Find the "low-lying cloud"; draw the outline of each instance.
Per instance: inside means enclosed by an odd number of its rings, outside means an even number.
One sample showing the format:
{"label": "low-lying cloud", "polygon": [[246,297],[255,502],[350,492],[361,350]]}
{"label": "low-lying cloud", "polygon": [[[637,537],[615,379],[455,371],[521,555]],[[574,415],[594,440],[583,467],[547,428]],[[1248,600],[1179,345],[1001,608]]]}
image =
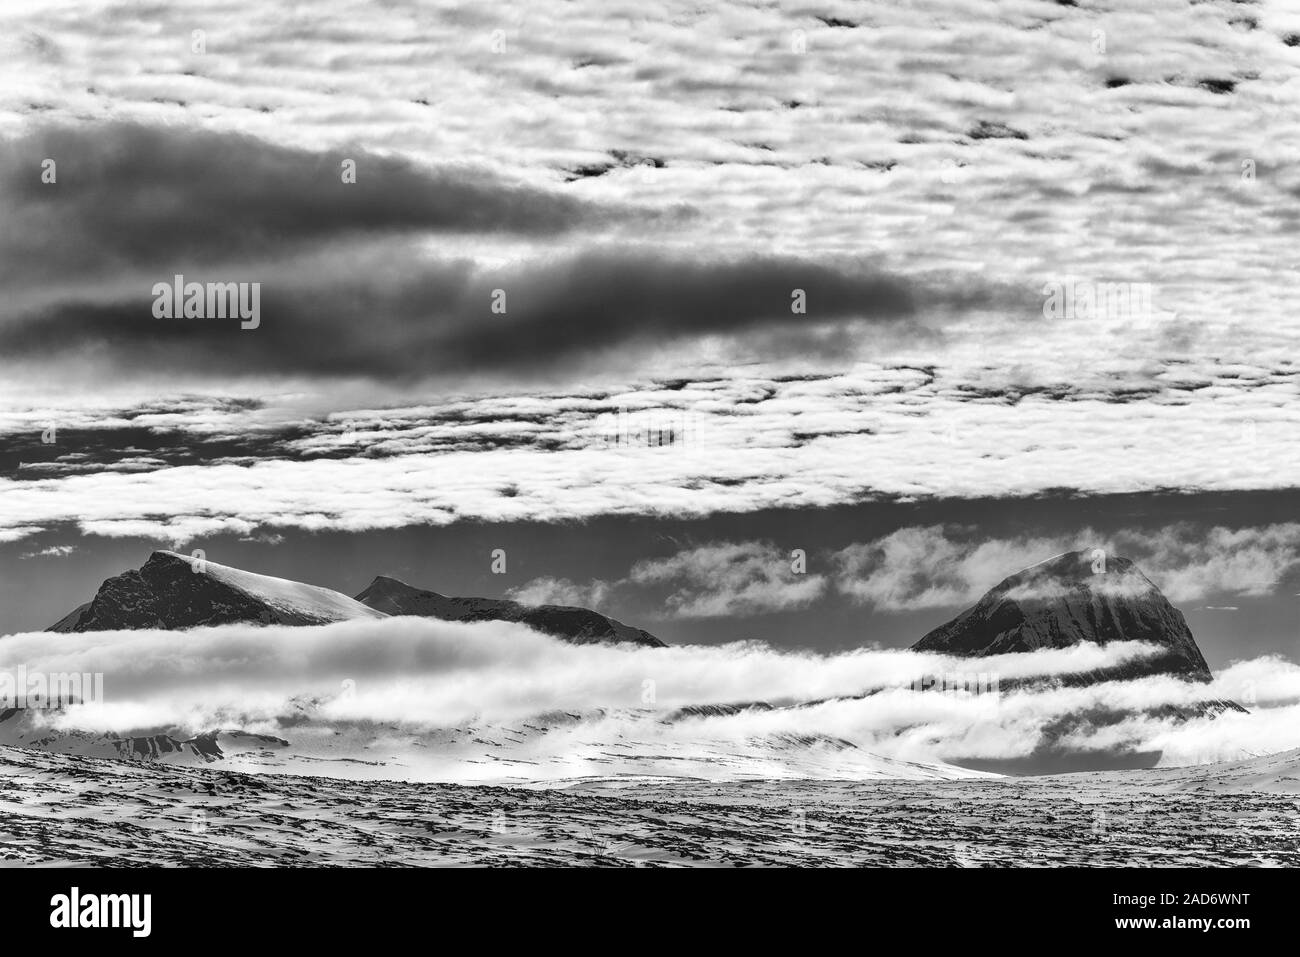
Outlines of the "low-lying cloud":
{"label": "low-lying cloud", "polygon": [[[817,752],[822,774],[888,759],[943,762],[1024,756],[1040,745],[1045,729],[1065,716],[1102,708],[1134,714],[1122,723],[1077,731],[1074,746],[1086,749],[1161,747],[1172,758],[1195,762],[1212,746],[1223,758],[1299,745],[1294,718],[1300,711],[1300,667],[1277,658],[1235,664],[1207,686],[1161,677],[1091,686],[999,691],[1010,679],[1089,671],[1145,656],[1155,649],[1136,643],[1092,645],[970,661],[912,652],[863,649],[834,655],[782,652],[758,643],[662,648],[569,645],[508,623],[452,624],[413,617],[302,628],[231,626],[182,632],[147,631],[18,636],[0,642],[0,671],[103,673],[104,699],[48,715],[55,728],[137,733],[240,728],[286,738],[291,747],[362,741],[422,751],[426,765],[444,749],[462,762],[454,775],[495,773],[482,762],[516,762],[524,774],[597,773],[602,746],[652,754],[661,747],[697,763],[717,746],[758,761],[800,761]],[[1152,709],[1193,705],[1214,697],[1245,700],[1253,712],[1178,723]],[[937,676],[977,669],[993,693],[918,693],[913,686]],[[772,706],[722,711],[704,706],[750,703]],[[424,771],[385,767],[385,773],[420,774]],[[771,749],[791,751],[778,760]]]}
{"label": "low-lying cloud", "polygon": [[[333,698],[347,681],[368,717],[436,727],[471,720],[509,721],[552,709],[635,708],[643,703],[644,682],[653,681],[657,707],[673,708],[740,701],[791,702],[854,694],[912,682],[927,674],[973,670],[969,661],[911,652],[865,649],[834,655],[781,651],[753,641],[717,646],[682,645],[665,648],[569,644],[515,624],[500,622],[465,624],[406,617],[308,627],[235,625],[178,632],[148,630],[70,634],[52,642],[46,633],[9,636],[0,645],[0,669],[26,668],[45,673],[104,673],[104,714],[152,702],[160,707],[155,722],[178,723],[199,731],[224,709],[239,708],[270,720],[302,695]],[[1093,670],[1152,653],[1141,643],[1117,643],[1103,648],[1089,645],[980,660],[978,670],[1009,678]]]}

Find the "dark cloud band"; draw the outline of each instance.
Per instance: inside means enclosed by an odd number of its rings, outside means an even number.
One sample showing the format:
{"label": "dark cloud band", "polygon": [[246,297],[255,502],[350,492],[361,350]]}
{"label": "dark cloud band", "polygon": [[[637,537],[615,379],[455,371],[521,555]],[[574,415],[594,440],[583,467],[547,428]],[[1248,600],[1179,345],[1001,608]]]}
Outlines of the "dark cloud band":
{"label": "dark cloud band", "polygon": [[[932,286],[875,269],[842,268],[781,255],[726,257],[666,252],[655,246],[610,245],[601,228],[630,213],[507,182],[467,168],[425,169],[405,160],[353,151],[319,153],[273,145],[249,137],[194,130],[117,124],[95,129],[42,131],[0,149],[0,172],[6,215],[0,228],[0,273],[15,293],[0,309],[0,349],[21,360],[87,357],[101,370],[166,368],[182,374],[290,373],[323,376],[418,376],[452,370],[541,368],[626,343],[655,343],[695,336],[736,335],[760,328],[781,339],[781,351],[817,351],[829,324],[904,320],[933,305],[966,305],[988,298],[988,290]],[[219,318],[161,317],[150,291],[160,283],[180,285],[259,283],[260,317],[248,323]],[[532,242],[537,253],[523,262],[497,266],[431,256],[416,240],[444,232],[480,235],[510,232]],[[538,241],[562,233],[575,251],[545,255]],[[344,182],[341,157],[356,160],[356,183]],[[42,160],[55,159],[56,182],[41,182]]]}

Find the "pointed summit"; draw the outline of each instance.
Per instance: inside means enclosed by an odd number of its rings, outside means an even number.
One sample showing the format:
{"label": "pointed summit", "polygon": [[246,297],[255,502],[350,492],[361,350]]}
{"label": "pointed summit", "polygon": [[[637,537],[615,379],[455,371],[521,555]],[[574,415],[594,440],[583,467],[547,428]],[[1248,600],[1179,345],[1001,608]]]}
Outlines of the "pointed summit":
{"label": "pointed summit", "polygon": [[448,620],[461,620],[454,616],[454,600],[435,592],[417,588],[398,579],[387,576],[378,576],[361,592],[354,597],[356,601],[389,615],[416,615],[441,618]]}
{"label": "pointed summit", "polygon": [[295,581],[257,574],[164,550],[154,551],[142,567],[105,580],[92,600],[67,615],[48,630],[62,632],[78,632],[145,628],[178,629],[243,622],[266,624],[307,625],[361,618],[382,618],[386,615],[332,590]]}

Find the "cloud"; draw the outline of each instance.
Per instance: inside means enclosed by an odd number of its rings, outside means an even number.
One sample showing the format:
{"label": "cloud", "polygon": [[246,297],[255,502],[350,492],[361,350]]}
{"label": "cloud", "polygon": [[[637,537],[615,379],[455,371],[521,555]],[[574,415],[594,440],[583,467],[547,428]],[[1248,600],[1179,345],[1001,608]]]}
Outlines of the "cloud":
{"label": "cloud", "polygon": [[[464,164],[429,167],[400,156],[376,154],[358,146],[316,151],[281,145],[250,136],[185,126],[117,122],[47,128],[0,144],[0,183],[5,223],[0,242],[5,254],[0,273],[7,284],[84,281],[85,274],[144,268],[161,275],[288,258],[319,243],[443,232],[557,234],[612,218],[616,212],[559,192],[510,182],[496,173]],[[346,159],[356,164],[355,182],[344,182],[342,163]],[[42,182],[43,162],[55,162],[56,182]]]}
{"label": "cloud", "polygon": [[[121,386],[136,404],[105,408],[92,395],[35,404],[18,385],[0,383],[0,528],[37,529],[70,522],[90,534],[137,534],[170,542],[225,527],[242,534],[298,528],[358,530],[444,524],[461,519],[562,521],[604,515],[695,516],[846,504],[874,499],[991,498],[1046,494],[1090,495],[1164,489],[1232,491],[1289,487],[1292,466],[1300,469],[1300,447],[1289,439],[1300,414],[1290,398],[1300,376],[1254,367],[1186,364],[1172,371],[1158,365],[1073,384],[1055,375],[1049,361],[987,380],[975,369],[863,362],[847,370],[790,372],[769,364],[713,370],[708,376],[632,380],[615,373],[580,386],[526,390],[479,388],[414,402],[374,381],[324,394],[268,379],[256,399],[237,389],[216,397],[149,398],[150,378]],[[655,445],[645,435],[674,431],[673,444]],[[57,425],[57,442],[44,444],[43,431]],[[1255,574],[1239,560],[1239,578]]]}
{"label": "cloud", "polygon": [[[755,642],[648,649],[608,645],[572,645],[512,623],[452,623],[412,617],[296,628],[240,625],[188,630],[182,643],[175,632],[156,630],[78,633],[51,645],[45,633],[10,635],[0,645],[0,671],[103,674],[105,706],[156,704],[162,709],[154,722],[179,722],[197,730],[222,708],[240,708],[272,718],[299,696],[333,696],[350,679],[373,717],[436,726],[472,720],[512,720],[558,708],[617,708],[637,705],[645,678],[655,680],[657,705],[667,708],[734,701],[794,702],[909,685],[920,676],[969,669],[969,660],[904,651],[861,650],[832,655],[780,651]],[[990,657],[980,667],[1008,678],[1090,670],[1147,655],[1153,650],[1136,642]]]}
{"label": "cloud", "polygon": [[[1169,289],[1183,320],[1225,325],[1233,315],[1262,317],[1240,357],[1273,339],[1270,352],[1282,355],[1292,319],[1267,293],[1287,278],[1295,180],[1284,143],[1270,133],[1286,116],[1298,78],[1293,52],[1280,39],[1295,28],[1294,17],[1271,9],[1255,31],[1236,31],[1222,8],[1159,3],[1148,9],[972,9],[956,2],[918,8],[870,2],[853,18],[871,29],[834,30],[801,9],[721,3],[713,11],[652,23],[613,17],[600,3],[547,1],[531,9],[466,14],[398,5],[374,12],[347,0],[330,0],[328,16],[287,18],[245,3],[207,12],[208,53],[187,52],[192,13],[170,1],[154,4],[148,19],[5,10],[3,129],[26,134],[43,118],[88,126],[114,116],[147,127],[202,125],[218,138],[239,130],[285,150],[330,156],[322,171],[336,173],[338,142],[363,144],[367,159],[407,156],[423,170],[460,156],[543,193],[546,186],[603,205],[685,206],[699,211],[681,245],[730,257],[796,251],[818,263],[853,249],[886,256],[904,273],[917,264],[1039,288],[1043,277],[1148,280]],[[1059,222],[1109,222],[1083,243]],[[306,176],[284,183],[286,209],[312,188]],[[1191,232],[1201,241],[1188,257],[1159,255]],[[560,186],[568,170],[612,165],[605,174]],[[1234,92],[1218,96],[1197,85],[1214,78],[1235,80]],[[1171,206],[1161,186],[1173,176],[1188,202]],[[325,204],[304,210],[303,223],[335,213]],[[1240,189],[1242,160],[1258,165],[1258,175]],[[1011,128],[1029,139],[971,136]],[[373,204],[396,216],[392,194]],[[1096,48],[1104,36],[1138,39]],[[412,215],[428,214],[416,189]],[[484,209],[499,211],[503,203],[484,195]],[[369,189],[363,164],[356,189]],[[230,155],[217,144],[214,166]],[[206,157],[184,154],[199,169]]]}
{"label": "cloud", "polygon": [[[667,557],[637,562],[624,577],[581,584],[564,579],[539,578],[515,591],[514,598],[574,604],[598,604],[614,594],[666,609],[679,618],[708,618],[771,613],[806,607],[837,593],[879,612],[896,613],[971,606],[1007,576],[1062,552],[1099,547],[1110,555],[1131,558],[1173,603],[1198,601],[1220,595],[1260,596],[1271,594],[1284,575],[1300,565],[1300,525],[1293,523],[1230,528],[1180,524],[1104,535],[1090,528],[1062,534],[992,538],[980,535],[974,526],[907,526],[868,542],[856,543],[802,561],[829,565],[828,574],[797,572],[792,556],[766,541],[721,541],[687,547]],[[1126,579],[1100,586],[1122,596],[1146,593],[1150,586],[1142,579]],[[1007,596],[1015,600],[1052,599],[1057,593],[1034,584],[1013,589]],[[1220,610],[1236,610],[1236,606],[1209,606]]]}
{"label": "cloud", "polygon": [[[145,19],[6,8],[0,15],[0,130],[7,144],[0,226],[0,349],[6,357],[5,420],[63,414],[69,392],[83,419],[111,423],[108,392],[302,394],[343,415],[390,398],[410,409],[470,383],[483,399],[506,379],[531,417],[500,428],[399,414],[364,447],[288,416],[275,433],[187,451],[182,440],[152,454],[42,460],[27,449],[0,448],[0,469],[40,479],[134,470],[151,480],[23,487],[40,520],[5,515],[5,536],[87,514],[86,529],[162,536],[252,524],[354,529],[536,514],[549,520],[631,512],[682,515],[905,498],[1283,488],[1299,468],[1292,359],[1297,319],[1274,293],[1293,273],[1296,175],[1277,130],[1300,82],[1293,50],[1279,39],[1298,25],[1275,9],[1244,33],[1214,4],[1124,10],[1036,5],[1015,11],[872,3],[852,17],[872,29],[830,29],[803,10],[728,3],[660,28],[582,1],[476,14],[392,6],[377,12],[330,0],[328,17],[289,17],[245,3],[205,13],[210,52],[187,53],[192,12],[163,1]],[[585,478],[588,424],[570,401],[588,389],[637,393],[656,375],[697,382],[709,453],[602,472],[629,485],[606,501]],[[151,320],[147,290],[176,267],[265,282],[267,321],[255,332]],[[1050,322],[1023,307],[1048,282],[1149,282],[1169,320]],[[164,469],[230,455],[254,488],[285,478],[274,509],[242,509],[229,474],[212,474],[212,500],[191,502]],[[443,465],[505,478],[471,483],[462,500],[411,487]],[[332,458],[414,455],[375,469],[304,460],[327,447]],[[533,375],[565,380],[568,396],[536,398]],[[807,282],[809,314],[788,314],[789,287]],[[59,152],[59,185],[40,184],[39,161]],[[564,184],[568,170],[613,162],[606,174]],[[360,160],[354,186],[337,176],[344,150]],[[895,395],[879,389],[901,365],[915,372]],[[1095,47],[1094,30],[1149,42]],[[1222,96],[1196,86],[1205,77],[1237,80]],[[486,309],[495,288],[508,292],[506,315]],[[968,135],[1009,125],[1029,139]],[[544,470],[520,448],[556,450]],[[431,461],[448,448],[484,458]],[[821,378],[804,387],[781,377],[809,373]],[[776,358],[755,377],[744,362]],[[735,387],[707,381],[723,368]]]}
{"label": "cloud", "polygon": [[637,562],[630,571],[626,582],[639,586],[668,586],[667,606],[675,616],[683,618],[710,618],[786,611],[806,606],[821,597],[826,587],[826,578],[795,569],[795,559],[782,553],[770,542],[708,544],[681,551],[669,558]]}
{"label": "cloud", "polygon": [[597,579],[585,584],[579,584],[565,578],[539,577],[509,591],[507,597],[525,604],[534,606],[547,604],[599,608],[608,596],[610,589],[610,584]]}
{"label": "cloud", "polygon": [[1053,540],[1041,538],[1014,540],[951,540],[942,526],[902,528],[872,542],[852,544],[833,555],[837,588],[858,602],[893,612],[970,604],[1005,575],[1064,550]]}
{"label": "cloud", "polygon": [[1152,532],[1119,532],[1113,538],[1113,548],[1123,554],[1128,550],[1142,556],[1143,566],[1172,601],[1193,601],[1217,595],[1261,596],[1273,593],[1283,576],[1300,565],[1300,524],[1289,522],[1263,526],[1199,528],[1189,523],[1180,523]]}
{"label": "cloud", "polygon": [[822,597],[828,584],[824,575],[806,574],[806,557],[797,559],[780,551],[770,542],[714,542],[681,550],[667,558],[638,561],[624,578],[612,581],[596,579],[584,584],[549,577],[537,578],[512,591],[510,597],[531,604],[550,603],[598,606],[614,593],[641,592],[643,598],[651,592],[663,596],[652,601],[672,617],[702,619],[781,612],[805,607]]}
{"label": "cloud", "polygon": [[23,560],[44,557],[63,557],[73,553],[77,550],[76,546],[67,544],[58,544],[49,546],[36,550],[22,553],[19,558]]}
{"label": "cloud", "polygon": [[[1072,688],[975,694],[912,691],[920,677],[971,670],[971,661],[910,652],[861,649],[832,655],[782,652],[754,642],[656,649],[566,644],[510,623],[447,623],[412,617],[303,628],[234,625],[186,632],[140,631],[71,634],[52,644],[44,634],[14,635],[0,643],[0,674],[103,674],[103,699],[44,716],[54,728],[136,733],[240,727],[289,739],[294,749],[337,757],[382,754],[403,756],[370,772],[419,778],[440,761],[457,763],[450,777],[519,774],[545,778],[619,766],[608,741],[659,762],[667,753],[704,774],[752,774],[757,764],[776,770],[778,762],[816,754],[815,741],[848,742],[835,751],[833,766],[852,775],[881,755],[900,760],[953,761],[1026,755],[1061,718],[1098,709],[1139,712],[1220,697],[1246,698],[1253,713],[1185,722],[1137,714],[1118,725],[1081,725],[1071,743],[1083,749],[1163,747],[1173,760],[1196,762],[1211,748],[1221,759],[1296,746],[1300,667],[1278,658],[1239,662],[1206,687],[1163,677]],[[1155,649],[1135,642],[982,658],[977,667],[1002,682],[1018,677],[1090,671],[1149,654]],[[765,701],[773,709],[683,711],[694,706]],[[804,740],[793,757],[770,751],[776,741]],[[354,773],[344,764],[327,773]]]}
{"label": "cloud", "polygon": [[1263,596],[1272,593],[1282,576],[1300,564],[1300,524],[1290,523],[1234,528],[1178,523],[1160,528],[1103,534],[1090,529],[1059,535],[983,539],[971,529],[945,526],[905,527],[872,542],[850,545],[835,554],[837,588],[857,601],[886,612],[970,605],[1010,573],[1064,551],[1100,547],[1110,554],[1132,559],[1173,603],[1195,601],[1219,595]]}
{"label": "cloud", "polygon": [[[312,377],[387,376],[422,378],[450,370],[538,367],[628,344],[655,344],[766,328],[787,348],[817,353],[843,338],[826,324],[899,321],[938,310],[984,305],[1003,294],[977,284],[898,275],[866,263],[831,264],[783,254],[709,255],[646,244],[584,244],[550,253],[537,247],[517,261],[439,253],[420,241],[444,232],[483,240],[492,234],[555,235],[670,217],[644,209],[609,208],[463,166],[426,168],[407,159],[358,150],[306,151],[229,133],[119,123],[39,132],[0,148],[0,185],[6,187],[0,241],[0,275],[14,292],[0,315],[0,347],[21,361],[81,360],[128,370],[166,368],[177,375],[238,377],[278,371]],[[260,283],[261,322],[254,330],[215,319],[161,319],[153,314],[154,286],[180,276],[187,282]],[[41,182],[42,162],[62,163],[57,182]],[[358,164],[355,183],[342,182],[339,157]]]}

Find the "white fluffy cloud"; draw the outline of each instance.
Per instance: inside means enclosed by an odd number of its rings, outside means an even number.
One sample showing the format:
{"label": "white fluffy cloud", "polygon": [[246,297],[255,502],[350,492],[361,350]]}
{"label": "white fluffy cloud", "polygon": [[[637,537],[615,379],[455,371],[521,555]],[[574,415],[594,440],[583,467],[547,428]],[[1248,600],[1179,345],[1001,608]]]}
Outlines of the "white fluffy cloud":
{"label": "white fluffy cloud", "polygon": [[689,618],[707,618],[788,610],[806,606],[821,596],[827,584],[823,575],[806,573],[806,556],[782,554],[772,543],[749,542],[709,544],[681,551],[669,558],[638,562],[629,572],[628,583],[641,586],[670,586],[666,604],[674,615]]}
{"label": "white fluffy cloud", "polygon": [[610,591],[610,584],[598,579],[585,584],[580,584],[564,578],[540,577],[510,591],[508,597],[527,605],[541,605],[548,604],[599,608],[604,602]]}
{"label": "white fluffy cloud", "polygon": [[988,540],[964,541],[949,539],[941,526],[904,528],[876,540],[849,546],[835,554],[837,587],[856,601],[887,611],[902,611],[935,607],[948,607],[970,604],[1004,576],[1064,550],[1052,539]]}
{"label": "white fluffy cloud", "polygon": [[1111,548],[1122,554],[1134,553],[1143,557],[1143,564],[1172,601],[1199,600],[1215,595],[1263,596],[1272,593],[1283,576],[1300,564],[1300,524],[1288,522],[1240,528],[1213,527],[1199,530],[1185,524],[1170,526],[1155,533],[1119,534],[1113,537]]}
{"label": "white fluffy cloud", "polygon": [[[1284,575],[1300,565],[1300,524],[1286,523],[1230,529],[1180,523],[1160,528],[1105,535],[1087,527],[1072,533],[1010,537],[981,537],[973,526],[907,526],[879,538],[800,559],[764,541],[718,541],[685,548],[668,557],[638,562],[621,578],[581,583],[540,577],[516,590],[511,596],[533,603],[599,605],[615,592],[626,598],[638,593],[644,601],[666,588],[663,604],[678,618],[706,618],[774,612],[804,607],[835,592],[884,613],[970,606],[997,583],[1019,570],[1065,551],[1099,549],[1131,560],[1175,603],[1204,600],[1218,596],[1262,596],[1274,593]],[[1021,590],[1011,597],[1031,597]]]}
{"label": "white fluffy cloud", "polygon": [[37,558],[58,557],[64,557],[76,551],[76,546],[65,544],[59,544],[23,553],[18,557],[22,560]]}

